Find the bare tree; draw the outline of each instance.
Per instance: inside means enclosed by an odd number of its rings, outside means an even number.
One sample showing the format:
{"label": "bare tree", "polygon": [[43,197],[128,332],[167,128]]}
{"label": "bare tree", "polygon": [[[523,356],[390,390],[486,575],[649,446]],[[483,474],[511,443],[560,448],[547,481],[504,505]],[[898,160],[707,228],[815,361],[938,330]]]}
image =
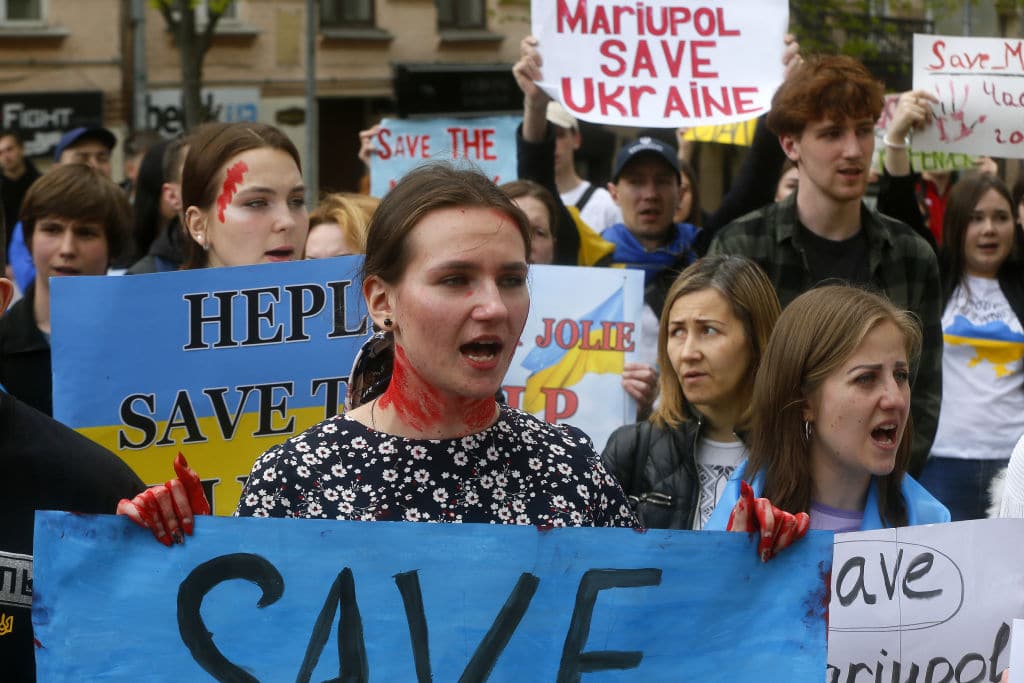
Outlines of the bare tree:
{"label": "bare tree", "polygon": [[197,23],[196,9],[203,0],[151,0],[151,4],[160,11],[173,35],[175,44],[179,51],[182,77],[182,100],[185,129],[190,129],[203,121],[206,115],[202,108],[201,95],[203,62],[210,47],[217,23],[235,0],[205,0],[206,10],[206,22],[202,26]]}

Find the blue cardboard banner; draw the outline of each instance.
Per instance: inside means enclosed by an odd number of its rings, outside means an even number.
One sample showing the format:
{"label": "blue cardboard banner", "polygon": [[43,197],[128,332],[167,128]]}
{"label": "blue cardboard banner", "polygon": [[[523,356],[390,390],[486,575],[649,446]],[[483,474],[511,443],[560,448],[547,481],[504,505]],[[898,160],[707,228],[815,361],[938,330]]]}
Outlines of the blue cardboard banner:
{"label": "blue cardboard banner", "polygon": [[757,560],[753,537],[745,534],[616,529],[539,529],[532,527],[298,520],[201,518],[185,544],[167,549],[125,518],[41,512],[36,515],[33,619],[39,680],[200,680],[497,681],[773,681],[820,683],[825,669],[825,609],[833,534],[816,531],[766,565]]}

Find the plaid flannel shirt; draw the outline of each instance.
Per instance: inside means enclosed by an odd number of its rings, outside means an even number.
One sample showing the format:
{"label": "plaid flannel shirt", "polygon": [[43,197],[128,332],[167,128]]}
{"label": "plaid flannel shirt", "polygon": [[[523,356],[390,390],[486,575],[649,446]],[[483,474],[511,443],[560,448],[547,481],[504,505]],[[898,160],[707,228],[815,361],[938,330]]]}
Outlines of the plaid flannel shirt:
{"label": "plaid flannel shirt", "polygon": [[[886,295],[895,305],[913,312],[921,321],[923,335],[922,353],[914,373],[911,406],[914,428],[910,474],[917,476],[926,461],[936,432],[942,393],[941,373],[943,340],[941,327],[942,297],[937,259],[930,245],[903,223],[881,214],[861,203],[861,224],[867,235],[870,281],[865,284]],[[736,254],[746,256],[760,264],[774,285],[783,308],[800,294],[818,284],[812,280],[797,225],[795,192],[781,202],[767,206],[732,222],[717,235],[710,247],[708,254]]]}

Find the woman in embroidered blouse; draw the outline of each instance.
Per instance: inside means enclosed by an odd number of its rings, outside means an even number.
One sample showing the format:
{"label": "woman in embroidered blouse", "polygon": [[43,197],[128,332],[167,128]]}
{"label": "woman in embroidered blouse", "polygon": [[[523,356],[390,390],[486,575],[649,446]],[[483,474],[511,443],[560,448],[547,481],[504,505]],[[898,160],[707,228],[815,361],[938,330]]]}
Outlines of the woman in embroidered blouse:
{"label": "woman in embroidered blouse", "polygon": [[910,457],[910,366],[920,349],[921,333],[916,320],[881,296],[850,286],[825,286],[805,292],[783,310],[765,350],[753,389],[749,460],[736,471],[705,528],[744,531],[762,530],[758,552],[766,560],[809,528],[837,531],[863,530],[949,521],[949,511],[906,473]]}
{"label": "woman in embroidered blouse", "polygon": [[412,171],[384,197],[368,228],[363,291],[373,323],[393,341],[393,371],[385,392],[267,451],[254,465],[235,514],[253,516],[569,525],[630,526],[635,522],[620,488],[602,466],[587,436],[573,427],[550,425],[494,400],[526,322],[530,300],[527,278],[531,228],[524,214],[496,187],[480,173],[435,164]]}
{"label": "woman in embroidered blouse", "polygon": [[1006,466],[1015,444],[1024,432],[1024,365],[1021,360],[1024,337],[1024,271],[1022,267],[1022,231],[1017,222],[1017,208],[1007,187],[998,177],[975,173],[954,185],[944,214],[942,263],[945,306],[942,322],[944,337],[943,366],[943,395],[938,426],[930,457],[921,473],[921,483],[950,509],[954,521],[985,518],[989,486],[994,475]]}

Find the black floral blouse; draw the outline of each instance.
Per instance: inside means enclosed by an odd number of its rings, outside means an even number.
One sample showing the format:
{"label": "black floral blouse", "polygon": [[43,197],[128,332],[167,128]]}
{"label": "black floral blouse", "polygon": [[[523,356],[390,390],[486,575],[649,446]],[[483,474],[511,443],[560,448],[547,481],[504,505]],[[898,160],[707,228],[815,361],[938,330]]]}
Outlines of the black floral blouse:
{"label": "black floral blouse", "polygon": [[343,415],[335,416],[267,451],[255,462],[234,515],[238,516],[407,521],[498,523],[559,527],[570,526],[636,526],[635,518],[617,481],[604,469],[587,436],[575,427],[550,425],[530,415],[503,405],[496,423],[480,433],[446,441],[409,439],[377,432]]}

